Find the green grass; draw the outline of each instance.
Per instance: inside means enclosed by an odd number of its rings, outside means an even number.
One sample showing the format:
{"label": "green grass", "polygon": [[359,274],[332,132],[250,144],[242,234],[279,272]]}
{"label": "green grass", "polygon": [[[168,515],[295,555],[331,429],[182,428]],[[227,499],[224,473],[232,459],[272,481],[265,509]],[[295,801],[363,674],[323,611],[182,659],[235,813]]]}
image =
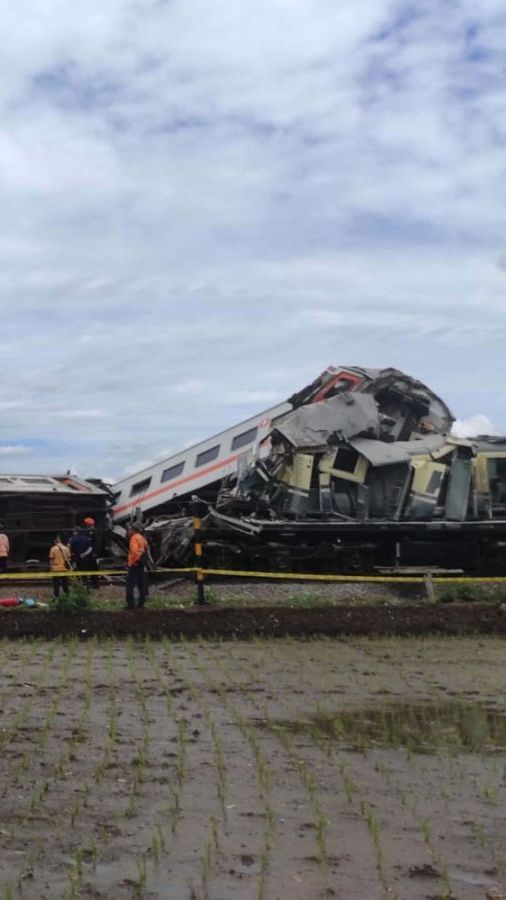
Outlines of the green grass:
{"label": "green grass", "polygon": [[58,598],[53,598],[50,603],[50,610],[70,615],[75,615],[89,608],[91,604],[89,591],[82,583],[74,581],[69,588],[68,593],[62,592]]}
{"label": "green grass", "polygon": [[447,586],[441,586],[437,591],[437,599],[441,602],[481,602],[502,603],[506,602],[506,587],[501,585],[464,583],[462,584],[450,584]]}

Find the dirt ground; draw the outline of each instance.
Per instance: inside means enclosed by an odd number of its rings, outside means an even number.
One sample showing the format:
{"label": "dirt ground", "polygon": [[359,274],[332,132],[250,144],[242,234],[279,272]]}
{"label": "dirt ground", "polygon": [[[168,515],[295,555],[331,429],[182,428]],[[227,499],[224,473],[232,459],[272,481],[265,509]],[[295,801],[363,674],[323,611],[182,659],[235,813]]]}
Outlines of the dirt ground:
{"label": "dirt ground", "polygon": [[[226,579],[208,578],[205,587],[206,597],[211,604],[242,608],[264,606],[283,606],[297,608],[304,608],[320,605],[352,604],[361,605],[402,605],[408,603],[427,603],[427,593],[423,583],[359,582],[349,582],[339,583],[311,581],[266,581],[251,579],[230,578]],[[163,608],[184,607],[195,604],[196,588],[192,576],[167,579],[151,576],[149,608]],[[489,603],[506,603],[506,584],[490,582],[477,584],[457,585],[434,584],[435,598],[438,602],[459,601]],[[106,609],[121,609],[125,603],[125,588],[122,578],[109,582],[101,578],[99,590],[93,590],[90,596],[95,606]],[[38,601],[49,602],[52,596],[51,582],[4,582],[0,581],[0,596],[17,596],[33,598]]]}
{"label": "dirt ground", "polygon": [[[418,635],[435,633],[451,635],[479,634],[506,634],[506,590],[502,584],[436,585],[436,603],[429,602],[423,584],[322,583],[293,583],[252,581],[216,582],[206,585],[206,606],[196,606],[196,586],[190,581],[179,578],[170,582],[152,584],[146,609],[130,611],[124,609],[124,585],[101,583],[99,590],[90,591],[91,608],[78,616],[24,608],[0,609],[0,637],[34,637],[45,638],[77,636],[87,638],[91,636],[212,637],[275,637],[316,635]],[[29,596],[48,605],[53,594],[48,582],[40,584],[11,584],[8,589],[11,595]]]}
{"label": "dirt ground", "polygon": [[352,900],[450,900],[506,897],[505,825],[506,775],[506,701],[504,695],[504,638],[320,639],[205,642],[88,640],[1,642],[2,678],[0,685],[0,896],[3,900],[52,898],[208,898],[212,900],[309,900],[323,896]]}
{"label": "dirt ground", "polygon": [[[288,582],[278,581],[273,583],[259,580],[229,579],[223,582],[210,580],[206,584],[206,595],[211,603],[242,607],[264,605],[277,605],[281,603],[293,606],[313,605],[317,602],[333,604],[342,602],[371,603],[413,601],[423,601],[427,598],[424,586],[417,584],[400,585],[361,583]],[[149,607],[185,606],[195,603],[196,589],[193,579],[181,577],[170,581],[151,581]],[[39,583],[0,583],[0,596],[17,596],[30,597],[43,602],[49,602],[53,593],[50,581]],[[91,597],[94,603],[104,608],[121,608],[125,603],[125,585],[118,579],[113,583],[108,584],[102,579],[99,589],[91,592]]]}

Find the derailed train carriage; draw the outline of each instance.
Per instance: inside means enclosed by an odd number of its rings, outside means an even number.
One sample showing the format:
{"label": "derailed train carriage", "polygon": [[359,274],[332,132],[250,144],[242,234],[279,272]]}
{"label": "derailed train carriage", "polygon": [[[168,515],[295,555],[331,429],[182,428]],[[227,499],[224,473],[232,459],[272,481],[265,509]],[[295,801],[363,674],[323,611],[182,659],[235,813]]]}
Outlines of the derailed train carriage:
{"label": "derailed train carriage", "polygon": [[102,554],[105,548],[110,519],[108,511],[112,498],[107,486],[98,479],[84,479],[68,474],[60,475],[0,474],[0,521],[10,539],[10,562],[16,566],[30,562],[46,566],[49,550],[57,533],[66,539],[77,525],[82,527],[85,518],[91,516],[95,522],[94,537],[96,553]]}
{"label": "derailed train carriage", "polygon": [[[506,572],[506,438],[484,437],[464,441],[450,434],[454,418],[445,403],[428,387],[395,369],[331,368],[285,403],[231,430],[231,447],[227,447],[227,431],[220,436],[217,458],[202,486],[202,471],[186,472],[180,493],[175,490],[165,499],[166,486],[156,487],[156,468],[140,482],[148,486],[144,494],[125,504],[128,483],[118,495],[117,521],[125,521],[126,508],[135,504],[136,516],[144,515],[159,564],[186,564],[192,556],[192,527],[187,503],[195,489],[206,492],[207,510],[203,522],[207,564],[219,567],[301,571],[368,571],[376,567],[417,565],[455,567],[486,573]],[[230,463],[229,451],[245,425],[254,442]],[[182,462],[199,462],[199,448],[189,448],[172,468],[169,460],[159,465],[161,473],[180,470]]]}

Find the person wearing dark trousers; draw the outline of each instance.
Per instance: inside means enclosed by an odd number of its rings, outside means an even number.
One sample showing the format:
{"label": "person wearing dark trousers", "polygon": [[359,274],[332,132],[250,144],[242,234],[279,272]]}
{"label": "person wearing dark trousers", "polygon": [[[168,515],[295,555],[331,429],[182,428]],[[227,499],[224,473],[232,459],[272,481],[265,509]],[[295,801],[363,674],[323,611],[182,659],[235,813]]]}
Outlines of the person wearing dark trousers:
{"label": "person wearing dark trousers", "polygon": [[[74,569],[85,571],[90,571],[97,570],[97,565],[92,540],[89,528],[76,527],[73,532],[69,545],[71,550],[72,564]],[[96,581],[98,587],[98,576],[83,576],[82,581],[87,588],[96,586],[94,582]]]}
{"label": "person wearing dark trousers", "polygon": [[75,527],[69,543],[73,568],[80,570],[86,570],[88,558],[92,553],[92,546],[89,533],[80,527]]}
{"label": "person wearing dark trousers", "polygon": [[53,574],[53,593],[55,600],[59,597],[61,592],[67,595],[69,591],[68,578],[58,574],[71,569],[70,550],[61,540],[59,535],[57,535],[49,553],[50,569]]}
{"label": "person wearing dark trousers", "polygon": [[7,573],[8,561],[10,550],[9,540],[7,534],[4,533],[4,528],[3,524],[0,524],[0,573]]}
{"label": "person wearing dark trousers", "polygon": [[[86,568],[90,571],[98,571],[98,565],[96,553],[96,544],[95,521],[91,516],[84,519],[84,524],[86,527],[86,532],[90,541],[91,551],[86,558]],[[87,583],[90,588],[95,589],[99,589],[99,577],[93,575],[87,577]]]}
{"label": "person wearing dark trousers", "polygon": [[[126,587],[126,607],[132,609],[137,605],[140,608],[144,607],[148,592],[148,582],[146,568],[148,557],[148,543],[141,530],[141,525],[134,524],[129,527],[128,533],[129,541],[128,563]],[[135,591],[137,588],[138,598],[136,605],[135,599]]]}

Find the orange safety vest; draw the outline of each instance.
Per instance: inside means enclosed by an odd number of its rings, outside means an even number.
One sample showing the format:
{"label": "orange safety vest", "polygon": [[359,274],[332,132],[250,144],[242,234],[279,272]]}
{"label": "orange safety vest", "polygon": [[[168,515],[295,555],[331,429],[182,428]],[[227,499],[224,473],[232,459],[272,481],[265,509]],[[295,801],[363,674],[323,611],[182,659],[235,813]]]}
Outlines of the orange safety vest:
{"label": "orange safety vest", "polygon": [[128,566],[136,565],[144,554],[148,552],[148,544],[145,538],[139,532],[134,532],[130,539],[129,543]]}
{"label": "orange safety vest", "polygon": [[51,572],[61,572],[70,569],[70,551],[66,546],[60,543],[56,543],[51,549],[49,555]]}

